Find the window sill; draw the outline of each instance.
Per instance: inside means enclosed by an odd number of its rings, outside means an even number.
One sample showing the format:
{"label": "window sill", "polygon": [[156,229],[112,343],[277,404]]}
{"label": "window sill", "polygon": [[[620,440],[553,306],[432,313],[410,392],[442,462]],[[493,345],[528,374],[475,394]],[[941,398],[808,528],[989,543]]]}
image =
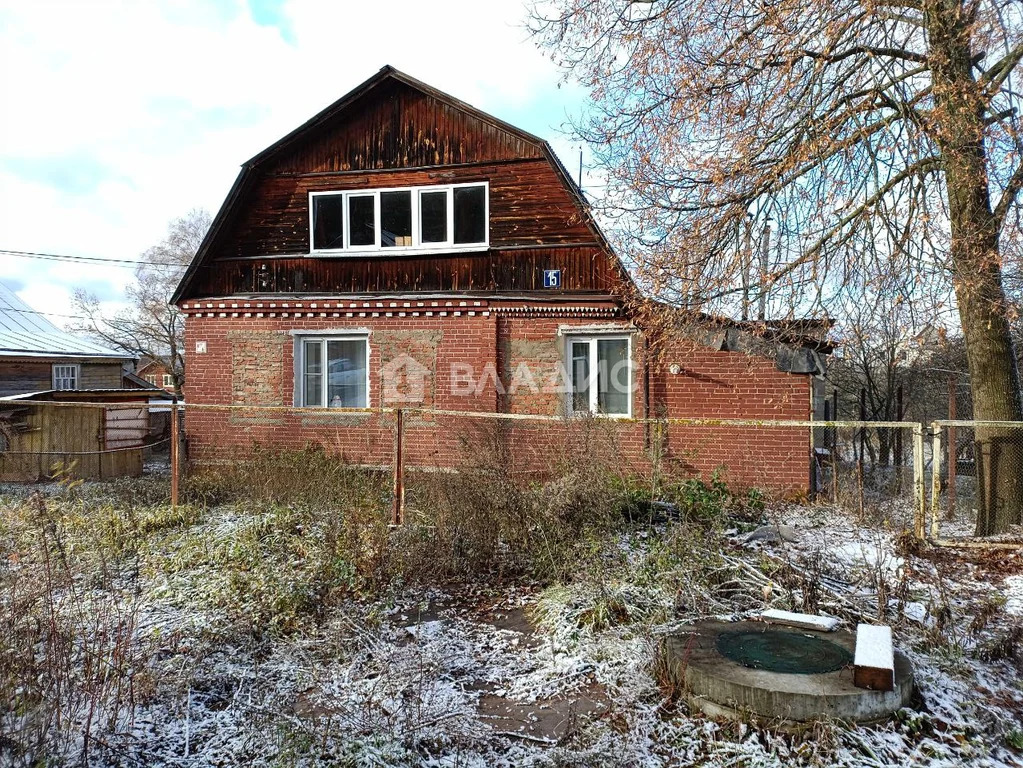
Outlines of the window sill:
{"label": "window sill", "polygon": [[490,246],[487,242],[478,244],[436,247],[404,247],[361,249],[345,249],[312,251],[304,255],[307,258],[344,258],[349,257],[358,258],[377,257],[382,258],[400,256],[445,255],[488,251]]}
{"label": "window sill", "polygon": [[569,419],[591,418],[598,419],[621,420],[631,420],[633,417],[631,413],[625,414],[613,414],[587,411],[579,412],[572,411],[567,414]]}

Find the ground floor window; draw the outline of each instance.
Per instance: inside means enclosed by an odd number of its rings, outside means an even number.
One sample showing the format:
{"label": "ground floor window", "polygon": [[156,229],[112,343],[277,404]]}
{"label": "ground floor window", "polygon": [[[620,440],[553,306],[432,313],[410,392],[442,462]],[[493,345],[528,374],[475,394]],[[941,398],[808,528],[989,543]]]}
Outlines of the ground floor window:
{"label": "ground floor window", "polygon": [[52,365],[53,388],[56,390],[76,390],[78,386],[80,367],[76,364],[66,364],[62,365]]}
{"label": "ground floor window", "polygon": [[568,348],[570,383],[570,412],[575,413],[588,413],[630,417],[632,379],[630,345],[630,338],[626,336],[600,336],[596,337],[569,337]]}
{"label": "ground floor window", "polygon": [[368,340],[364,337],[335,337],[317,338],[303,337],[298,341],[300,383],[298,390],[301,405],[308,407],[368,408]]}

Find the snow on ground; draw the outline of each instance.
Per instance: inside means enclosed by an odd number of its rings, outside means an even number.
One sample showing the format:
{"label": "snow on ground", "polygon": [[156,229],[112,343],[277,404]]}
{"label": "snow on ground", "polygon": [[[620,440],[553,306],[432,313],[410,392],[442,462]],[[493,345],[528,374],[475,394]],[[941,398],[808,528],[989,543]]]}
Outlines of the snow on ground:
{"label": "snow on ground", "polygon": [[1004,591],[1006,599],[1006,611],[1011,614],[1018,616],[1023,616],[1023,575],[1013,575],[1005,578],[1004,583]]}
{"label": "snow on ground", "polygon": [[[233,507],[217,508],[190,526],[188,537],[159,539],[160,558],[189,564],[182,568],[141,567],[132,640],[145,666],[137,671],[134,706],[120,712],[111,727],[96,726],[89,750],[90,766],[354,765],[365,766],[643,766],[695,764],[713,766],[1015,766],[1023,761],[1008,741],[1023,738],[1019,635],[1015,647],[993,648],[1023,616],[1023,559],[1013,554],[962,560],[949,552],[925,558],[898,549],[898,520],[862,525],[835,509],[784,505],[770,511],[771,521],[793,526],[797,540],[751,543],[737,531],[728,540],[721,590],[699,599],[685,573],[662,569],[664,529],[635,530],[618,540],[624,566],[600,578],[588,573],[571,583],[543,588],[523,580],[448,586],[444,589],[396,588],[376,597],[344,599],[299,632],[256,636],[242,631],[204,600],[233,575],[197,566],[185,557],[196,540],[211,548],[257,522]],[[915,663],[920,701],[882,725],[847,729],[827,723],[802,736],[709,720],[668,697],[658,683],[657,648],[660,637],[705,611],[742,619],[766,607],[797,608],[811,588],[809,578],[821,586],[820,610],[853,623],[855,611],[888,609],[898,645]],[[765,564],[794,564],[805,579],[799,584],[762,585],[745,579]],[[86,744],[79,738],[52,760],[78,761]]]}

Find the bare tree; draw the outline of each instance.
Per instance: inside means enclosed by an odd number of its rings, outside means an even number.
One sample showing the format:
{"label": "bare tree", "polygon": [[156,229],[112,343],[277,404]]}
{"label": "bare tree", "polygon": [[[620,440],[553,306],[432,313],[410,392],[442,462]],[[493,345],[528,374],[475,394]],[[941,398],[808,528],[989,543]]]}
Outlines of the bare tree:
{"label": "bare tree", "polygon": [[[872,273],[903,275],[909,285],[948,285],[967,348],[976,418],[1017,422],[1023,415],[1003,282],[1011,242],[1019,240],[1020,211],[1015,199],[1023,183],[1023,142],[1013,75],[1023,57],[1023,5],[1016,0],[641,0],[554,0],[533,10],[532,31],[591,93],[593,110],[578,127],[609,176],[604,203],[619,225],[623,248],[634,264],[640,287],[672,302],[685,302],[695,293],[721,310],[733,307],[743,273],[751,270],[745,232],[759,235],[770,223],[779,242],[766,269],[752,269],[758,292],[770,291],[772,308],[783,293],[799,299],[780,303],[791,311],[814,312],[835,302],[851,283],[870,283]],[[985,429],[977,435],[995,446],[990,471],[999,501],[980,516],[977,533],[990,533],[1020,520],[1023,507],[1023,447],[1005,430]],[[856,237],[871,226],[879,247],[863,251],[855,247]]]}
{"label": "bare tree", "polygon": [[185,362],[183,354],[183,319],[178,310],[169,301],[185,269],[194,256],[211,224],[211,215],[203,209],[194,209],[186,215],[170,222],[165,240],[141,253],[141,262],[135,271],[136,282],[126,289],[128,308],[111,315],[104,314],[96,295],[79,290],[74,293],[75,313],[83,318],[76,329],[86,332],[132,354],[160,361],[172,372],[175,391],[180,397],[185,373]]}

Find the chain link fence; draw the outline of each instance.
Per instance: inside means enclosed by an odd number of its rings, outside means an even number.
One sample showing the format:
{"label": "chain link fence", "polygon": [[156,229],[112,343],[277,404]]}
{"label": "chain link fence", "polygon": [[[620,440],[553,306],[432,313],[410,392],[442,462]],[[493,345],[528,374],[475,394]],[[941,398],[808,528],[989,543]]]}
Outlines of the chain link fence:
{"label": "chain link fence", "polygon": [[882,512],[891,519],[903,521],[913,520],[918,510],[917,502],[922,493],[921,482],[925,485],[929,466],[925,447],[921,456],[922,430],[920,425],[912,422],[882,423],[861,422],[857,423],[837,423],[831,426],[814,428],[814,443],[817,462],[817,498],[863,515],[869,512]]}
{"label": "chain link fence", "polygon": [[936,457],[937,470],[932,477],[928,536],[935,541],[957,542],[1001,533],[1003,538],[1019,538],[1023,530],[1023,423],[955,420],[939,420],[932,424],[932,455]]}
{"label": "chain link fence", "polygon": [[959,541],[1008,527],[1011,535],[1019,535],[1019,510],[1023,508],[1023,424],[941,419],[928,426],[918,422],[709,420],[705,419],[625,419],[419,409],[354,409],[197,405],[138,402],[103,403],[7,401],[0,406],[0,482],[36,482],[67,474],[91,481],[150,475],[167,482],[169,495],[177,503],[177,478],[200,472],[213,472],[274,453],[318,451],[380,478],[396,524],[424,497],[436,491],[437,476],[460,472],[484,472],[501,477],[509,489],[557,480],[596,466],[656,499],[670,484],[696,478],[740,491],[754,489],[772,497],[829,504],[859,515],[878,515],[935,541]]}

